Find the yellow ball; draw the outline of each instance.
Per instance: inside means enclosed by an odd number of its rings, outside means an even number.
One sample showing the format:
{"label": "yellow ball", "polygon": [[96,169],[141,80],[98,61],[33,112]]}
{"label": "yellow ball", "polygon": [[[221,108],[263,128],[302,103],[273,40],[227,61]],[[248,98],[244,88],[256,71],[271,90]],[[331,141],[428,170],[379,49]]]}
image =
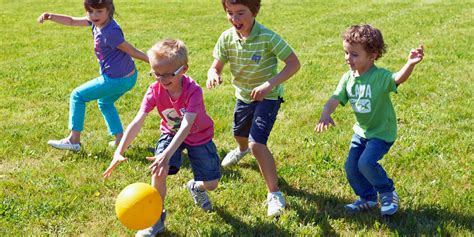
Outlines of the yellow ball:
{"label": "yellow ball", "polygon": [[127,186],[121,191],[116,200],[115,207],[115,211],[118,218],[123,225],[130,229],[137,230],[148,228],[157,222],[161,215],[162,211],[162,202],[161,197],[157,190],[149,184],[143,183],[135,183]]}

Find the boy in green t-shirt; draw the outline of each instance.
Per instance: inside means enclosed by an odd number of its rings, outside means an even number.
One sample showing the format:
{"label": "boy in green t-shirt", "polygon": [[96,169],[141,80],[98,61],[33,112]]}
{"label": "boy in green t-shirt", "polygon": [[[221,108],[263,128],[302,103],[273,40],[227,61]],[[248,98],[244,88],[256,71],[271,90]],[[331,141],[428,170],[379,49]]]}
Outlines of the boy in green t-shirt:
{"label": "boy in green t-shirt", "polygon": [[393,215],[398,209],[399,200],[392,181],[387,175],[382,166],[378,163],[389,150],[396,138],[397,129],[395,112],[390,97],[390,92],[396,92],[399,85],[406,81],[411,74],[416,64],[423,59],[424,54],[422,45],[410,52],[407,63],[397,74],[375,66],[374,62],[385,53],[385,46],[381,32],[377,29],[369,25],[356,25],[348,28],[343,35],[343,44],[346,62],[351,69],[343,75],[334,93],[325,105],[319,121],[315,128],[315,132],[321,132],[327,129],[329,125],[335,125],[331,115],[339,104],[344,105],[349,101],[354,111],[357,121],[353,128],[354,132],[345,166],[346,175],[349,182],[359,199],[353,203],[345,205],[345,209],[352,213],[378,207],[377,194],[380,193],[381,215]]}
{"label": "boy in green t-shirt", "polygon": [[[279,190],[275,162],[273,157],[266,144],[276,118],[280,105],[283,101],[283,83],[296,73],[300,67],[299,61],[292,49],[279,35],[256,22],[255,18],[260,8],[260,0],[221,0],[228,19],[233,26],[221,34],[215,46],[213,54],[214,61],[208,73],[207,88],[212,88],[222,83],[220,76],[224,67],[225,63],[229,62],[233,77],[232,84],[235,88],[237,99],[234,112],[234,123],[233,127],[234,137],[238,144],[237,148],[228,153],[221,163],[225,167],[235,164],[251,151],[257,160],[268,189],[267,199],[268,207],[267,216],[279,216],[286,205],[284,199]],[[284,61],[285,66],[278,74],[277,70],[278,60]]]}

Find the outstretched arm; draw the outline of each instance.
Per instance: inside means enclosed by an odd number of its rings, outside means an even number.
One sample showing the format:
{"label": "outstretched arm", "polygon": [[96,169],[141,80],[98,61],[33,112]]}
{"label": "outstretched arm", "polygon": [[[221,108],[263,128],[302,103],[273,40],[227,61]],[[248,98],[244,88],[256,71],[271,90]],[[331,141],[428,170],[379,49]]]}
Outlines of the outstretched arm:
{"label": "outstretched arm", "polygon": [[137,59],[141,60],[147,63],[149,62],[148,56],[144,53],[141,50],[137,49],[126,41],[123,42],[116,47],[130,56]]}
{"label": "outstretched arm", "polygon": [[89,21],[88,23],[87,17],[73,17],[71,16],[58,14],[50,13],[44,12],[46,13],[42,13],[37,19],[38,24],[39,23],[43,23],[43,22],[48,20],[53,21],[60,24],[70,26],[89,26]]}
{"label": "outstretched arm", "polygon": [[116,166],[127,159],[123,155],[129,146],[138,134],[148,114],[144,112],[139,111],[134,119],[127,128],[115,152],[114,153],[114,157],[108,168],[102,174],[104,178],[110,177],[112,173]]}
{"label": "outstretched arm", "polygon": [[401,84],[407,80],[411,74],[414,69],[415,65],[420,62],[421,62],[424,56],[424,49],[422,44],[418,48],[414,49],[411,50],[407,62],[404,66],[397,74],[396,79],[395,77],[395,82],[397,86]]}
{"label": "outstretched arm", "polygon": [[176,151],[179,147],[184,141],[187,136],[189,135],[192,125],[194,122],[197,115],[196,113],[185,113],[179,129],[166,149],[160,154],[156,156],[152,157],[147,157],[147,159],[154,162],[148,167],[152,170],[152,173],[159,175],[164,171],[171,157]]}
{"label": "outstretched arm", "polygon": [[269,92],[276,86],[286,81],[294,75],[300,68],[300,63],[298,57],[293,53],[292,53],[284,60],[285,66],[277,75],[268,81],[257,87],[252,90],[251,96],[254,101],[262,101]]}
{"label": "outstretched arm", "polygon": [[314,129],[317,133],[322,132],[328,128],[331,123],[334,127],[336,125],[331,117],[331,115],[335,110],[339,104],[339,101],[331,97],[325,105],[323,111],[319,120],[317,124]]}
{"label": "outstretched arm", "polygon": [[209,89],[215,88],[216,87],[222,83],[221,74],[223,69],[225,65],[224,63],[216,59],[214,59],[213,63],[208,71],[208,78],[206,82],[206,87]]}

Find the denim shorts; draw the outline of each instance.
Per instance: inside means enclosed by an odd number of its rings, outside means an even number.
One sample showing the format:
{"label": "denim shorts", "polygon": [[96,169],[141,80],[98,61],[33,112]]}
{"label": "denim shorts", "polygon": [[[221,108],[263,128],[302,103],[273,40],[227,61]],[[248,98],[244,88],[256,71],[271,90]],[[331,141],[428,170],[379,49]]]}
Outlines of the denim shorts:
{"label": "denim shorts", "polygon": [[266,145],[267,141],[276,119],[281,103],[285,102],[280,98],[276,100],[271,100],[265,99],[262,101],[255,101],[248,104],[238,99],[237,99],[234,111],[234,119],[233,130],[234,136],[244,137],[248,137],[250,142],[254,142]]}
{"label": "denim shorts", "polygon": [[[219,159],[216,147],[212,140],[202,145],[192,146],[182,143],[170,159],[169,164],[170,167],[168,175],[173,175],[178,173],[182,164],[182,150],[187,149],[189,159],[194,176],[194,181],[209,181],[217,179],[220,179],[221,175],[219,163]],[[171,142],[174,136],[170,134],[161,134],[159,141],[157,143],[155,151],[155,155],[162,153]]]}

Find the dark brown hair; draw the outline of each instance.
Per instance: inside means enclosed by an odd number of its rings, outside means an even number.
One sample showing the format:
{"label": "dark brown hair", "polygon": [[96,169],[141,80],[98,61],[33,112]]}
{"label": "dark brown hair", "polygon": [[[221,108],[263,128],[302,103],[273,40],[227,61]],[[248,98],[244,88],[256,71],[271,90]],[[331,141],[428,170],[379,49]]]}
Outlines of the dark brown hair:
{"label": "dark brown hair", "polygon": [[364,25],[354,25],[350,27],[344,32],[342,36],[343,40],[351,44],[358,43],[362,45],[365,50],[369,53],[376,53],[377,55],[376,60],[380,58],[386,51],[386,46],[384,42],[382,34],[380,30],[370,25],[366,24]]}
{"label": "dark brown hair", "polygon": [[258,13],[261,5],[261,1],[259,0],[221,0],[224,10],[226,10],[226,4],[240,4],[245,6],[248,7],[255,17]]}
{"label": "dark brown hair", "polygon": [[105,8],[108,10],[110,19],[111,17],[112,19],[115,13],[115,8],[113,2],[113,0],[84,0],[84,7],[86,11],[90,11],[92,9],[90,8],[98,9]]}

